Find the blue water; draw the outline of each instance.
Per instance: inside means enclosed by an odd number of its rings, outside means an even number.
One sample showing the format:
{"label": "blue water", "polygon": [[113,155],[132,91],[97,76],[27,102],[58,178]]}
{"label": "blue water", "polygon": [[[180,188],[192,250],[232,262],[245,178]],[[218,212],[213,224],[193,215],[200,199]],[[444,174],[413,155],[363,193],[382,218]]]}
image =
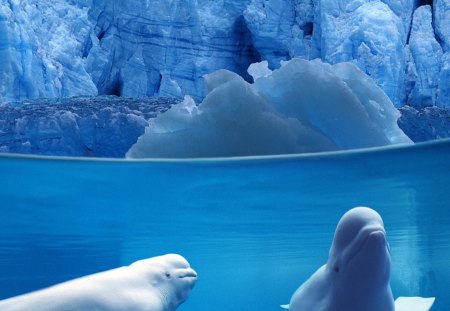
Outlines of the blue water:
{"label": "blue water", "polygon": [[189,299],[179,310],[186,311],[212,310],[217,311],[243,310],[248,311],[280,310],[278,305],[288,302],[293,291],[326,260],[336,223],[344,212],[353,206],[364,205],[376,208],[384,218],[392,253],[392,285],[395,296],[406,295],[437,296],[435,310],[450,310],[450,139],[419,145],[317,155],[198,161],[120,161],[38,158],[0,155],[0,299],[30,291],[79,276],[127,264],[139,259],[170,252],[183,254],[199,274],[199,279]]}

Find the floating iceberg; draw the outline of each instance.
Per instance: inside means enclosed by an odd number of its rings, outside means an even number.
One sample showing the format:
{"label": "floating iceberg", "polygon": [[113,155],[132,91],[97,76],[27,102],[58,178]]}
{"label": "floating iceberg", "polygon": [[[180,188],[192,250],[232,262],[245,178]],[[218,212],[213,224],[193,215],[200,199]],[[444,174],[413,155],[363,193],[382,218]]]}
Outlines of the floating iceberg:
{"label": "floating iceberg", "polygon": [[250,84],[237,74],[224,70],[220,70],[204,77],[209,93],[198,107],[191,98],[186,97],[184,101],[151,120],[145,132],[131,148],[127,154],[130,158],[145,157],[222,157],[315,152],[379,146],[398,143],[412,143],[397,125],[399,113],[388,98],[372,79],[359,70],[355,65],[348,63],[329,65],[318,60],[312,61],[296,59],[283,63],[280,69],[270,72],[266,62],[252,65],[249,70],[255,80],[255,84]]}

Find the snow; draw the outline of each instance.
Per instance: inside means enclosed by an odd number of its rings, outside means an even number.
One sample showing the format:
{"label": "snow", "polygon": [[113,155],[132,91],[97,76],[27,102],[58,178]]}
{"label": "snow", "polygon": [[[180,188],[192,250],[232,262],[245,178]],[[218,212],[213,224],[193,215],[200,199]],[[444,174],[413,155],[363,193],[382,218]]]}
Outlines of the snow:
{"label": "snow", "polygon": [[[410,139],[399,129],[396,122],[399,114],[389,99],[376,85],[373,80],[351,63],[345,63],[332,66],[318,60],[314,61],[295,59],[283,63],[281,68],[266,76],[258,76],[254,84],[250,84],[238,75],[228,71],[220,70],[205,77],[209,92],[205,99],[197,107],[192,98],[187,97],[182,103],[175,105],[165,113],[159,115],[154,119],[150,120],[145,132],[127,153],[127,157],[167,157],[171,158],[200,157],[221,157],[297,153],[326,151],[378,146],[399,143],[411,143]],[[267,70],[267,63],[260,63],[261,69],[257,70],[258,65],[252,65],[253,72],[263,71]]]}

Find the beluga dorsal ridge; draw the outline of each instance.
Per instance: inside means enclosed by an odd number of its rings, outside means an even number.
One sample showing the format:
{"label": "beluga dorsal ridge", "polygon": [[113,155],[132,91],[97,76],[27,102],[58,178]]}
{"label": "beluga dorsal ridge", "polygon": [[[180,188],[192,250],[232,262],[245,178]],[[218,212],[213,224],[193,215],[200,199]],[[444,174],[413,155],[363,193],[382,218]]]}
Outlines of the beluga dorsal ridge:
{"label": "beluga dorsal ridge", "polygon": [[[367,207],[356,207],[345,213],[340,220],[336,228],[328,259],[325,265],[321,267],[305,282],[296,290],[292,297],[289,305],[280,306],[291,311],[398,311],[429,311],[435,298],[407,297],[400,297],[395,303],[390,285],[390,278],[391,262],[390,251],[382,218],[376,211]],[[409,308],[414,305],[414,309]]]}

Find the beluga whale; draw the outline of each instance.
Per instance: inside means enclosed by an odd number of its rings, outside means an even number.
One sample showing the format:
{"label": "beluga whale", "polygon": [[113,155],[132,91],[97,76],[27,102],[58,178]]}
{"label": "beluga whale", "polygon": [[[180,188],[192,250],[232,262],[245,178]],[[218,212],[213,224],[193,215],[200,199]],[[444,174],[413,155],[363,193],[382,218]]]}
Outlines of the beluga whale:
{"label": "beluga whale", "polygon": [[392,291],[390,285],[390,278],[391,262],[390,251],[382,218],[376,211],[367,207],[355,207],[344,214],[337,225],[327,262],[321,267],[305,282],[294,292],[289,305],[282,305],[281,307],[290,311],[421,311],[429,311],[434,302],[434,298],[410,297],[400,297],[394,302]]}
{"label": "beluga whale", "polygon": [[176,254],[168,254],[163,256],[154,257],[138,261],[128,266],[94,274],[56,285],[45,289],[0,301],[0,310],[5,311],[145,311],[173,311],[188,298],[190,291],[194,286],[198,275],[190,266],[186,259]]}

